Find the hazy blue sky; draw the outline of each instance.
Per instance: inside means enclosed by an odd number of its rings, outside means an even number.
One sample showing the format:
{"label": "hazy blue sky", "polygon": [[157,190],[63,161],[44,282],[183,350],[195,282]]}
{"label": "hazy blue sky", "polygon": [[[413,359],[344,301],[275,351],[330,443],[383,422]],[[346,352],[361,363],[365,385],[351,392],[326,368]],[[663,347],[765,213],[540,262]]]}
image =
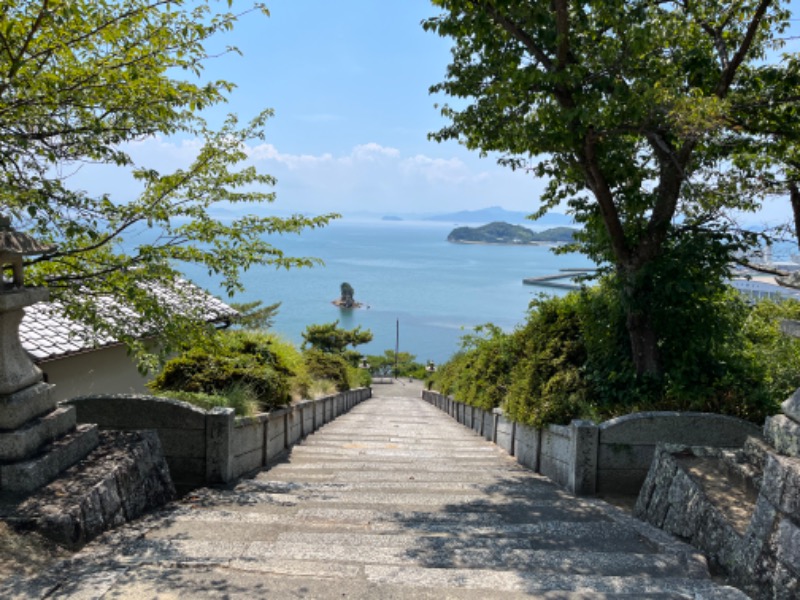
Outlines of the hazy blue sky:
{"label": "hazy blue sky", "polygon": [[[233,32],[213,40],[209,47],[212,53],[231,43],[239,47],[244,56],[229,54],[208,62],[206,76],[227,79],[237,84],[228,104],[208,116],[212,122],[230,110],[245,120],[268,106],[276,111],[267,128],[267,141],[252,148],[252,158],[261,169],[277,177],[277,200],[272,209],[283,212],[368,210],[381,214],[418,212],[433,213],[498,205],[512,210],[535,211],[544,184],[523,171],[515,173],[454,143],[439,144],[427,140],[427,134],[445,124],[433,105],[438,101],[428,93],[429,86],[443,79],[448,62],[450,41],[423,31],[420,22],[438,11],[428,0],[272,0],[267,3],[271,17],[255,13],[243,16]],[[186,162],[196,146],[189,141],[156,139],[143,141],[134,147],[134,156],[144,162],[176,166]],[[94,179],[94,185],[116,185],[87,171],[80,179]]]}

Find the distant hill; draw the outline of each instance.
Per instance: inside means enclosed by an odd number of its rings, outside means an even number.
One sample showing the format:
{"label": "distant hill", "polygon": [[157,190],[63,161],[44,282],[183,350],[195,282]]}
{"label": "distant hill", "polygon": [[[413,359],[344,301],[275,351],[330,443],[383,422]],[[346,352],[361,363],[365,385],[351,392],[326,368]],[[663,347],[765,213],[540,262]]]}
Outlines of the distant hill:
{"label": "distant hill", "polygon": [[386,215],[381,218],[381,220],[386,221],[403,221],[403,218],[393,215]]}
{"label": "distant hill", "polygon": [[448,235],[447,240],[454,243],[510,244],[557,243],[570,242],[573,238],[575,229],[567,227],[558,227],[536,232],[524,227],[503,222],[493,222],[480,227],[459,227],[455,229]]}
{"label": "distant hill", "polygon": [[460,223],[482,223],[503,222],[515,224],[526,223],[536,223],[542,225],[572,225],[572,220],[569,216],[558,213],[550,213],[533,222],[526,218],[530,213],[519,211],[510,211],[498,206],[488,208],[462,211],[426,217],[423,219],[429,221]]}

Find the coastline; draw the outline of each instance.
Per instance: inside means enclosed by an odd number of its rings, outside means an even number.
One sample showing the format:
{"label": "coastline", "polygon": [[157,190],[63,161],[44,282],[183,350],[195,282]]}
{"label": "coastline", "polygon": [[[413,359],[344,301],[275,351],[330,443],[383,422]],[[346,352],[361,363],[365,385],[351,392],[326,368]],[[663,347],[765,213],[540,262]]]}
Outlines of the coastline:
{"label": "coastline", "polygon": [[448,240],[447,241],[452,244],[473,245],[485,245],[508,246],[555,246],[564,242],[548,242],[542,241],[520,242],[494,242],[478,241],[456,240]]}

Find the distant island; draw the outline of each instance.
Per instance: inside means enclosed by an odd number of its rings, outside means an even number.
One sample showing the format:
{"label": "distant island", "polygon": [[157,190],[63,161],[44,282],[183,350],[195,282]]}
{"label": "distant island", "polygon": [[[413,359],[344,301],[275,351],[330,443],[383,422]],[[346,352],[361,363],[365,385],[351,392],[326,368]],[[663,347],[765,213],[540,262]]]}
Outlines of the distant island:
{"label": "distant island", "polygon": [[403,221],[403,218],[393,215],[387,215],[382,217],[383,222],[384,221]]}
{"label": "distant island", "polygon": [[540,232],[535,232],[525,227],[502,222],[495,222],[479,227],[459,227],[453,230],[447,237],[447,241],[454,243],[497,244],[531,245],[538,244],[544,244],[567,243],[572,241],[576,230],[569,227],[557,227],[544,230]]}
{"label": "distant island", "polygon": [[[530,212],[510,211],[498,206],[494,206],[476,210],[466,210],[457,212],[421,217],[425,221],[447,222],[455,224],[484,224],[496,222],[523,224],[532,222],[528,218]],[[538,225],[553,226],[568,226],[574,223],[570,216],[559,213],[548,212],[535,221]]]}

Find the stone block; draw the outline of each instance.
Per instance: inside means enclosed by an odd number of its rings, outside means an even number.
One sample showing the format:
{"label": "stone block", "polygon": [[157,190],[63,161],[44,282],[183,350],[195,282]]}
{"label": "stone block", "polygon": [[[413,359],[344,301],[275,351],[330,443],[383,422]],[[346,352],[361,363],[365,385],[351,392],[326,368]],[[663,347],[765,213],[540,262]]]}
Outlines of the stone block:
{"label": "stone block", "polygon": [[800,528],[789,519],[780,519],[774,539],[776,557],[788,570],[792,572],[795,578],[800,574]]}
{"label": "stone block", "polygon": [[761,488],[761,494],[776,508],[800,523],[800,459],[768,453],[765,465]]}
{"label": "stone block", "polygon": [[263,431],[264,423],[261,419],[255,418],[250,418],[246,419],[236,419],[234,427],[232,432],[233,436],[231,441],[232,445],[231,451],[235,457],[252,451],[255,449],[260,449],[263,443]]}
{"label": "stone block", "polygon": [[128,394],[86,396],[72,399],[64,403],[77,407],[79,423],[95,423],[102,429],[125,430],[169,429],[205,429],[205,411],[185,402],[152,396]]}
{"label": "stone block", "polygon": [[635,516],[657,527],[662,527],[670,507],[669,496],[669,490],[678,469],[677,463],[668,450],[660,445],[656,450],[653,463],[643,485],[634,510]]}
{"label": "stone block", "polygon": [[596,425],[591,421],[573,420],[570,426],[570,454],[568,459],[572,466],[569,479],[568,488],[571,492],[577,495],[593,495],[596,491],[596,487],[599,431]]}
{"label": "stone block", "polygon": [[32,420],[20,427],[12,431],[0,432],[0,461],[7,462],[17,462],[31,457],[36,454],[41,447],[57,439],[76,427],[76,417],[74,407],[60,407],[45,415]]}
{"label": "stone block", "polygon": [[490,441],[494,441],[494,416],[492,412],[488,411],[483,411],[482,435],[486,440]]}
{"label": "stone block", "polygon": [[800,389],[798,389],[787,399],[782,403],[781,408],[784,415],[785,415],[794,421],[800,423]]}
{"label": "stone block", "polygon": [[165,455],[169,457],[177,456],[194,457],[204,458],[206,454],[206,434],[205,429],[157,429],[157,433],[160,440],[162,449]]}
{"label": "stone block", "polygon": [[99,438],[97,428],[93,425],[81,425],[73,432],[46,446],[40,455],[30,459],[12,464],[0,465],[0,490],[15,493],[29,493],[43,486],[54,479],[58,474],[82,459],[97,446]]}
{"label": "stone block", "polygon": [[570,465],[569,464],[550,455],[546,455],[543,453],[540,457],[540,473],[549,478],[555,483],[562,487],[567,487],[569,480]]}
{"label": "stone block", "polygon": [[651,445],[611,444],[600,444],[598,450],[598,468],[605,470],[638,470],[642,472],[642,479],[643,479],[652,462],[655,450],[655,446]]}
{"label": "stone block", "polygon": [[514,440],[515,424],[501,413],[496,416],[496,436],[495,444],[510,454],[513,455],[514,451]]}
{"label": "stone block", "polygon": [[56,403],[52,391],[54,386],[41,382],[10,394],[0,396],[0,429],[16,429],[32,419],[48,413],[56,408]]}
{"label": "stone block", "polygon": [[215,408],[206,415],[206,483],[229,483],[232,479],[231,471],[233,455],[232,451],[233,439],[234,410],[230,408]]}
{"label": "stone block", "polygon": [[604,469],[598,468],[596,483],[596,493],[601,494],[620,494],[634,496],[639,494],[646,479],[648,473],[648,469]]}
{"label": "stone block", "polygon": [[693,446],[742,447],[748,436],[760,436],[759,428],[751,423],[729,416],[704,413],[683,413],[666,411],[634,413],[613,419],[600,424],[600,444],[654,445],[659,442],[672,443]]}
{"label": "stone block", "polygon": [[514,453],[519,463],[537,472],[539,469],[539,459],[540,431],[534,428],[525,425],[517,424],[514,443]]}
{"label": "stone block", "polygon": [[781,454],[796,457],[800,457],[800,423],[796,422],[784,415],[777,415],[767,418],[764,427],[764,436],[766,441]]}

